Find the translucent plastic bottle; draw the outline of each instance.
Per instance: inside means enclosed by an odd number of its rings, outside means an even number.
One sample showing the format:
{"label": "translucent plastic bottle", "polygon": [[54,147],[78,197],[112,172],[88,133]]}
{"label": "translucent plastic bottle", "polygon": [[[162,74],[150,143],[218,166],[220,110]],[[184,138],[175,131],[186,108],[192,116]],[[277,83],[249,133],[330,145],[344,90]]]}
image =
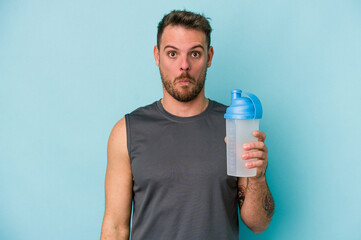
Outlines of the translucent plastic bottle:
{"label": "translucent plastic bottle", "polygon": [[256,159],[243,160],[241,156],[246,152],[243,148],[244,143],[255,142],[258,140],[253,135],[253,131],[259,130],[259,121],[262,117],[262,106],[260,100],[254,95],[250,93],[245,93],[240,90],[236,89],[231,91],[232,99],[231,105],[227,109],[225,116],[226,120],[227,153],[227,174],[231,176],[244,177],[249,177],[256,176],[257,170],[256,168],[249,169],[245,167],[246,163]]}

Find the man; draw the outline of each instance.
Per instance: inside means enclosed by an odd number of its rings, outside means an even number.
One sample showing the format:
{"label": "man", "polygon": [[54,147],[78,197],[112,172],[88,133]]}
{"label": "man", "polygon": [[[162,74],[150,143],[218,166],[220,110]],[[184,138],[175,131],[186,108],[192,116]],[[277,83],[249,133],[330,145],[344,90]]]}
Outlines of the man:
{"label": "man", "polygon": [[102,229],[101,239],[129,239],[132,203],[134,199],[134,209],[131,239],[159,239],[163,240],[192,239],[238,239],[238,220],[237,205],[239,205],[241,219],[254,233],[260,233],[268,227],[274,208],[274,203],[266,182],[265,173],[268,158],[264,132],[254,131],[254,136],[258,138],[258,142],[247,143],[244,147],[247,151],[243,159],[258,158],[248,164],[247,168],[257,168],[257,177],[238,178],[226,175],[225,121],[223,117],[227,106],[205,98],[204,87],[207,68],[211,66],[214,51],[210,43],[211,28],[207,19],[200,15],[185,11],[172,11],[162,19],[158,26],[157,46],[154,47],[154,56],[162,78],[164,96],[161,100],[136,110],[122,118],[114,127],[109,137],[108,150],[108,162],[105,183],[106,206]]}

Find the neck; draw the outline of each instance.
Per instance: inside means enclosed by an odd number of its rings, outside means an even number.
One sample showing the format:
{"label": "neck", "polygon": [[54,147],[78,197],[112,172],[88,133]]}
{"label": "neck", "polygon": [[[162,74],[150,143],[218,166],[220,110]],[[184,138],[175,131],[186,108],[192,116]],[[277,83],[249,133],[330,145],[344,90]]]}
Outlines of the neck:
{"label": "neck", "polygon": [[201,113],[207,108],[209,101],[204,95],[204,88],[199,95],[194,99],[192,101],[186,102],[181,102],[175,99],[166,92],[165,91],[164,96],[161,100],[164,109],[168,112],[176,116],[183,117],[189,117],[197,115]]}

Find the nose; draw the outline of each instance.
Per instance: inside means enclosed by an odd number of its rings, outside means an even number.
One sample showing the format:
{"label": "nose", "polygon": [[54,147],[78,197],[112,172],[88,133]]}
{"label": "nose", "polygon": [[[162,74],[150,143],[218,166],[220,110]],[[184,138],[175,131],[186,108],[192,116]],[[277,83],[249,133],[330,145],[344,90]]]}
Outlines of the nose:
{"label": "nose", "polygon": [[183,72],[184,71],[189,71],[190,69],[190,64],[188,60],[188,56],[184,56],[181,60],[180,70]]}

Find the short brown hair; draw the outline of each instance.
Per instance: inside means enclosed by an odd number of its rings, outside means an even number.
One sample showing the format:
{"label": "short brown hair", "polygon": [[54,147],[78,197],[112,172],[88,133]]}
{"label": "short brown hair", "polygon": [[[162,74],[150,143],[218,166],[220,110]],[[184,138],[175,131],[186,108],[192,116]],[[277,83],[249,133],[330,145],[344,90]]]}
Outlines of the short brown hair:
{"label": "short brown hair", "polygon": [[208,20],[211,18],[207,18],[203,15],[184,10],[174,10],[169,13],[170,14],[165,15],[158,25],[157,40],[157,45],[159,50],[161,37],[165,28],[169,25],[177,26],[178,25],[185,27],[185,28],[199,30],[205,33],[207,44],[209,49],[210,45],[210,41],[211,43],[210,34],[212,30],[212,29]]}

